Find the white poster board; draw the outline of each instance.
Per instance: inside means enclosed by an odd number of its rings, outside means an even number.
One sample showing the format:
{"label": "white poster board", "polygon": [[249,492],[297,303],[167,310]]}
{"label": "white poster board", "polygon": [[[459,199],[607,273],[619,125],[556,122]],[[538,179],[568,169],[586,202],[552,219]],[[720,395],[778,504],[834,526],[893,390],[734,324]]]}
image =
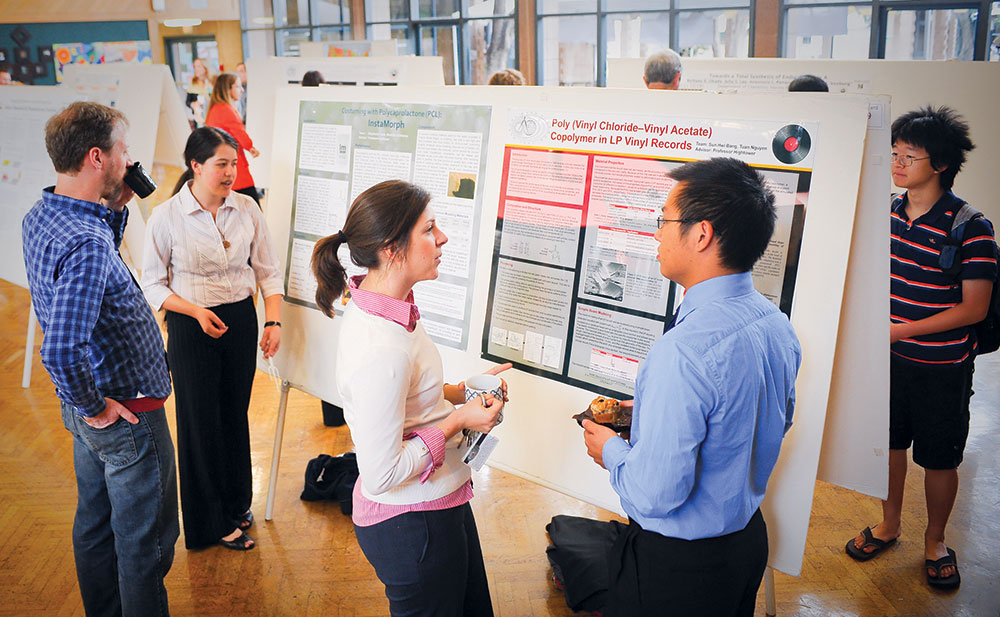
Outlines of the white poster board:
{"label": "white poster board", "polygon": [[246,61],[247,77],[247,99],[246,122],[247,131],[260,153],[259,157],[249,159],[250,170],[257,188],[270,188],[272,140],[274,129],[276,92],[283,87],[297,86],[306,72],[314,70],[319,71],[330,86],[376,85],[381,86],[427,86],[444,85],[443,60],[440,56],[405,56],[401,57],[353,57],[347,58],[295,57],[252,58]]}
{"label": "white poster board", "polygon": [[[977,147],[969,154],[968,161],[956,178],[954,192],[996,222],[1000,221],[1000,201],[996,200],[993,178],[996,161],[1000,160],[1000,132],[995,118],[997,102],[1000,98],[1000,63],[992,62],[863,60],[809,60],[765,58],[733,59],[684,58],[680,85],[682,89],[709,89],[723,91],[786,91],[788,83],[796,76],[807,73],[823,77],[833,92],[891,96],[890,121],[905,112],[927,105],[947,105],[962,114],[970,125],[972,139]],[[607,87],[642,88],[643,59],[608,59]]]}
{"label": "white poster board", "polygon": [[[818,125],[810,201],[811,212],[806,219],[791,321],[803,345],[804,357],[797,385],[798,399],[795,426],[786,438],[764,507],[770,530],[772,566],[794,575],[800,571],[827,405],[841,310],[840,299],[845,280],[863,150],[868,102],[864,97],[841,97],[810,100],[785,97],[678,93],[671,106],[670,117],[735,118],[749,123],[783,121]],[[492,105],[491,123],[480,226],[476,233],[479,256],[471,299],[470,341],[481,340],[486,316],[487,294],[505,143],[499,138],[516,119],[510,108],[601,114],[613,109],[628,109],[630,114],[663,116],[662,93],[539,88],[499,89],[467,87],[458,88],[328,89],[288,89],[278,92],[275,110],[273,177],[267,219],[273,238],[289,238],[301,100],[318,100],[397,104]],[[587,458],[580,429],[569,416],[589,404],[593,392],[517,370],[507,372],[511,395],[504,422],[495,432],[502,442],[491,459],[494,466],[606,508],[621,511],[617,497],[610,488],[607,473]],[[284,380],[325,400],[338,401],[334,378],[339,323],[311,308],[285,303],[283,310],[283,347],[274,360]],[[457,382],[492,365],[480,357],[480,348],[473,344],[464,350],[440,346],[447,382]],[[276,242],[280,259],[288,259],[288,243]]]}
{"label": "white poster board", "polygon": [[21,86],[0,88],[0,278],[26,288],[28,287],[22,250],[21,223],[24,216],[41,197],[42,189],[55,184],[56,175],[44,143],[45,124],[49,118],[71,103],[80,99],[80,95],[61,86]]}

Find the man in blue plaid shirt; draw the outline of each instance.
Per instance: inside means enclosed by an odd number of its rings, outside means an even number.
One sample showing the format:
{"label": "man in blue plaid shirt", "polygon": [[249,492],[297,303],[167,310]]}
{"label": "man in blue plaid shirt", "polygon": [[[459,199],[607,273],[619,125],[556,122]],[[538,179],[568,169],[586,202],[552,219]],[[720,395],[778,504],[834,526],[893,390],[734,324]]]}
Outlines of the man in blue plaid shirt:
{"label": "man in blue plaid shirt", "polygon": [[77,576],[87,616],[136,616],[169,615],[163,579],[171,566],[178,533],[175,455],[163,407],[171,389],[162,338],[149,305],[118,252],[129,213],[124,205],[134,196],[123,180],[130,161],[126,143],[127,121],[119,111],[94,103],[76,102],[51,118],[46,125],[46,147],[57,173],[57,185],[47,188],[22,223],[24,256],[33,304],[45,335],[40,354],[61,402],[63,423],[74,437],[74,462],[78,487],[78,503],[73,532]]}

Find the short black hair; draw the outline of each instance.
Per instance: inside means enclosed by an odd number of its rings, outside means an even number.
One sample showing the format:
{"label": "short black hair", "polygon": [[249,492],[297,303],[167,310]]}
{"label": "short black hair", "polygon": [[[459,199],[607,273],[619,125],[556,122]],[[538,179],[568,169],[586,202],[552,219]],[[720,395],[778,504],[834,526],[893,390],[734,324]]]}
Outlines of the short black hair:
{"label": "short black hair", "polygon": [[808,74],[804,74],[795,78],[788,84],[788,92],[829,92],[829,87],[826,81],[816,75]]}
{"label": "short black hair", "polygon": [[[670,171],[668,175],[678,183],[673,190],[680,190],[675,202],[679,211],[679,218],[710,222],[719,243],[721,263],[725,268],[740,272],[749,271],[766,250],[774,231],[776,218],[773,193],[767,188],[763,176],[744,162],[734,158],[719,157],[685,164]],[[682,223],[682,231],[686,232],[694,223]]]}
{"label": "short black hair", "polygon": [[966,160],[968,152],[975,148],[970,136],[969,126],[962,116],[950,107],[942,106],[936,109],[929,105],[907,113],[894,120],[891,129],[891,142],[894,147],[898,141],[922,148],[927,151],[932,167],[940,172],[940,184],[943,189],[950,190],[954,183],[954,179]]}

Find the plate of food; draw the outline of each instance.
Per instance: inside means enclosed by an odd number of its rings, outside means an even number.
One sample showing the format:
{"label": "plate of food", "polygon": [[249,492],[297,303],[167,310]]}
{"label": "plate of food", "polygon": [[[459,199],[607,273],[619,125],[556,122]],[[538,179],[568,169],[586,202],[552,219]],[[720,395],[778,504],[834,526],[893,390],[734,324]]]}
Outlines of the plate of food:
{"label": "plate of food", "polygon": [[630,430],[632,415],[632,406],[624,406],[616,399],[603,396],[597,396],[586,410],[572,416],[581,426],[584,419],[590,420],[619,432]]}

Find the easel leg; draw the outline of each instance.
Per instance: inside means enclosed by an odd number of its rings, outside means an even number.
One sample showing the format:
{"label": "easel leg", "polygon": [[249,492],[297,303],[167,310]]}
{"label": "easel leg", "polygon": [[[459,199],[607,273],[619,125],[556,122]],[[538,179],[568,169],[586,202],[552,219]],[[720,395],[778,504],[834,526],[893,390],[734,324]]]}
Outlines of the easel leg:
{"label": "easel leg", "polygon": [[29,316],[27,330],[22,381],[22,388],[26,389],[30,387],[35,337],[37,320],[35,312],[33,309],[33,304],[29,304]]}
{"label": "easel leg", "polygon": [[774,570],[769,565],[765,570],[764,576],[766,615],[769,617],[776,617],[776,605],[774,579]]}
{"label": "easel leg", "polygon": [[278,415],[276,426],[274,442],[265,514],[265,520],[268,521],[272,520],[276,489],[278,468],[281,451],[288,396],[290,388],[290,383],[286,380],[282,380],[281,393],[279,404]]}

